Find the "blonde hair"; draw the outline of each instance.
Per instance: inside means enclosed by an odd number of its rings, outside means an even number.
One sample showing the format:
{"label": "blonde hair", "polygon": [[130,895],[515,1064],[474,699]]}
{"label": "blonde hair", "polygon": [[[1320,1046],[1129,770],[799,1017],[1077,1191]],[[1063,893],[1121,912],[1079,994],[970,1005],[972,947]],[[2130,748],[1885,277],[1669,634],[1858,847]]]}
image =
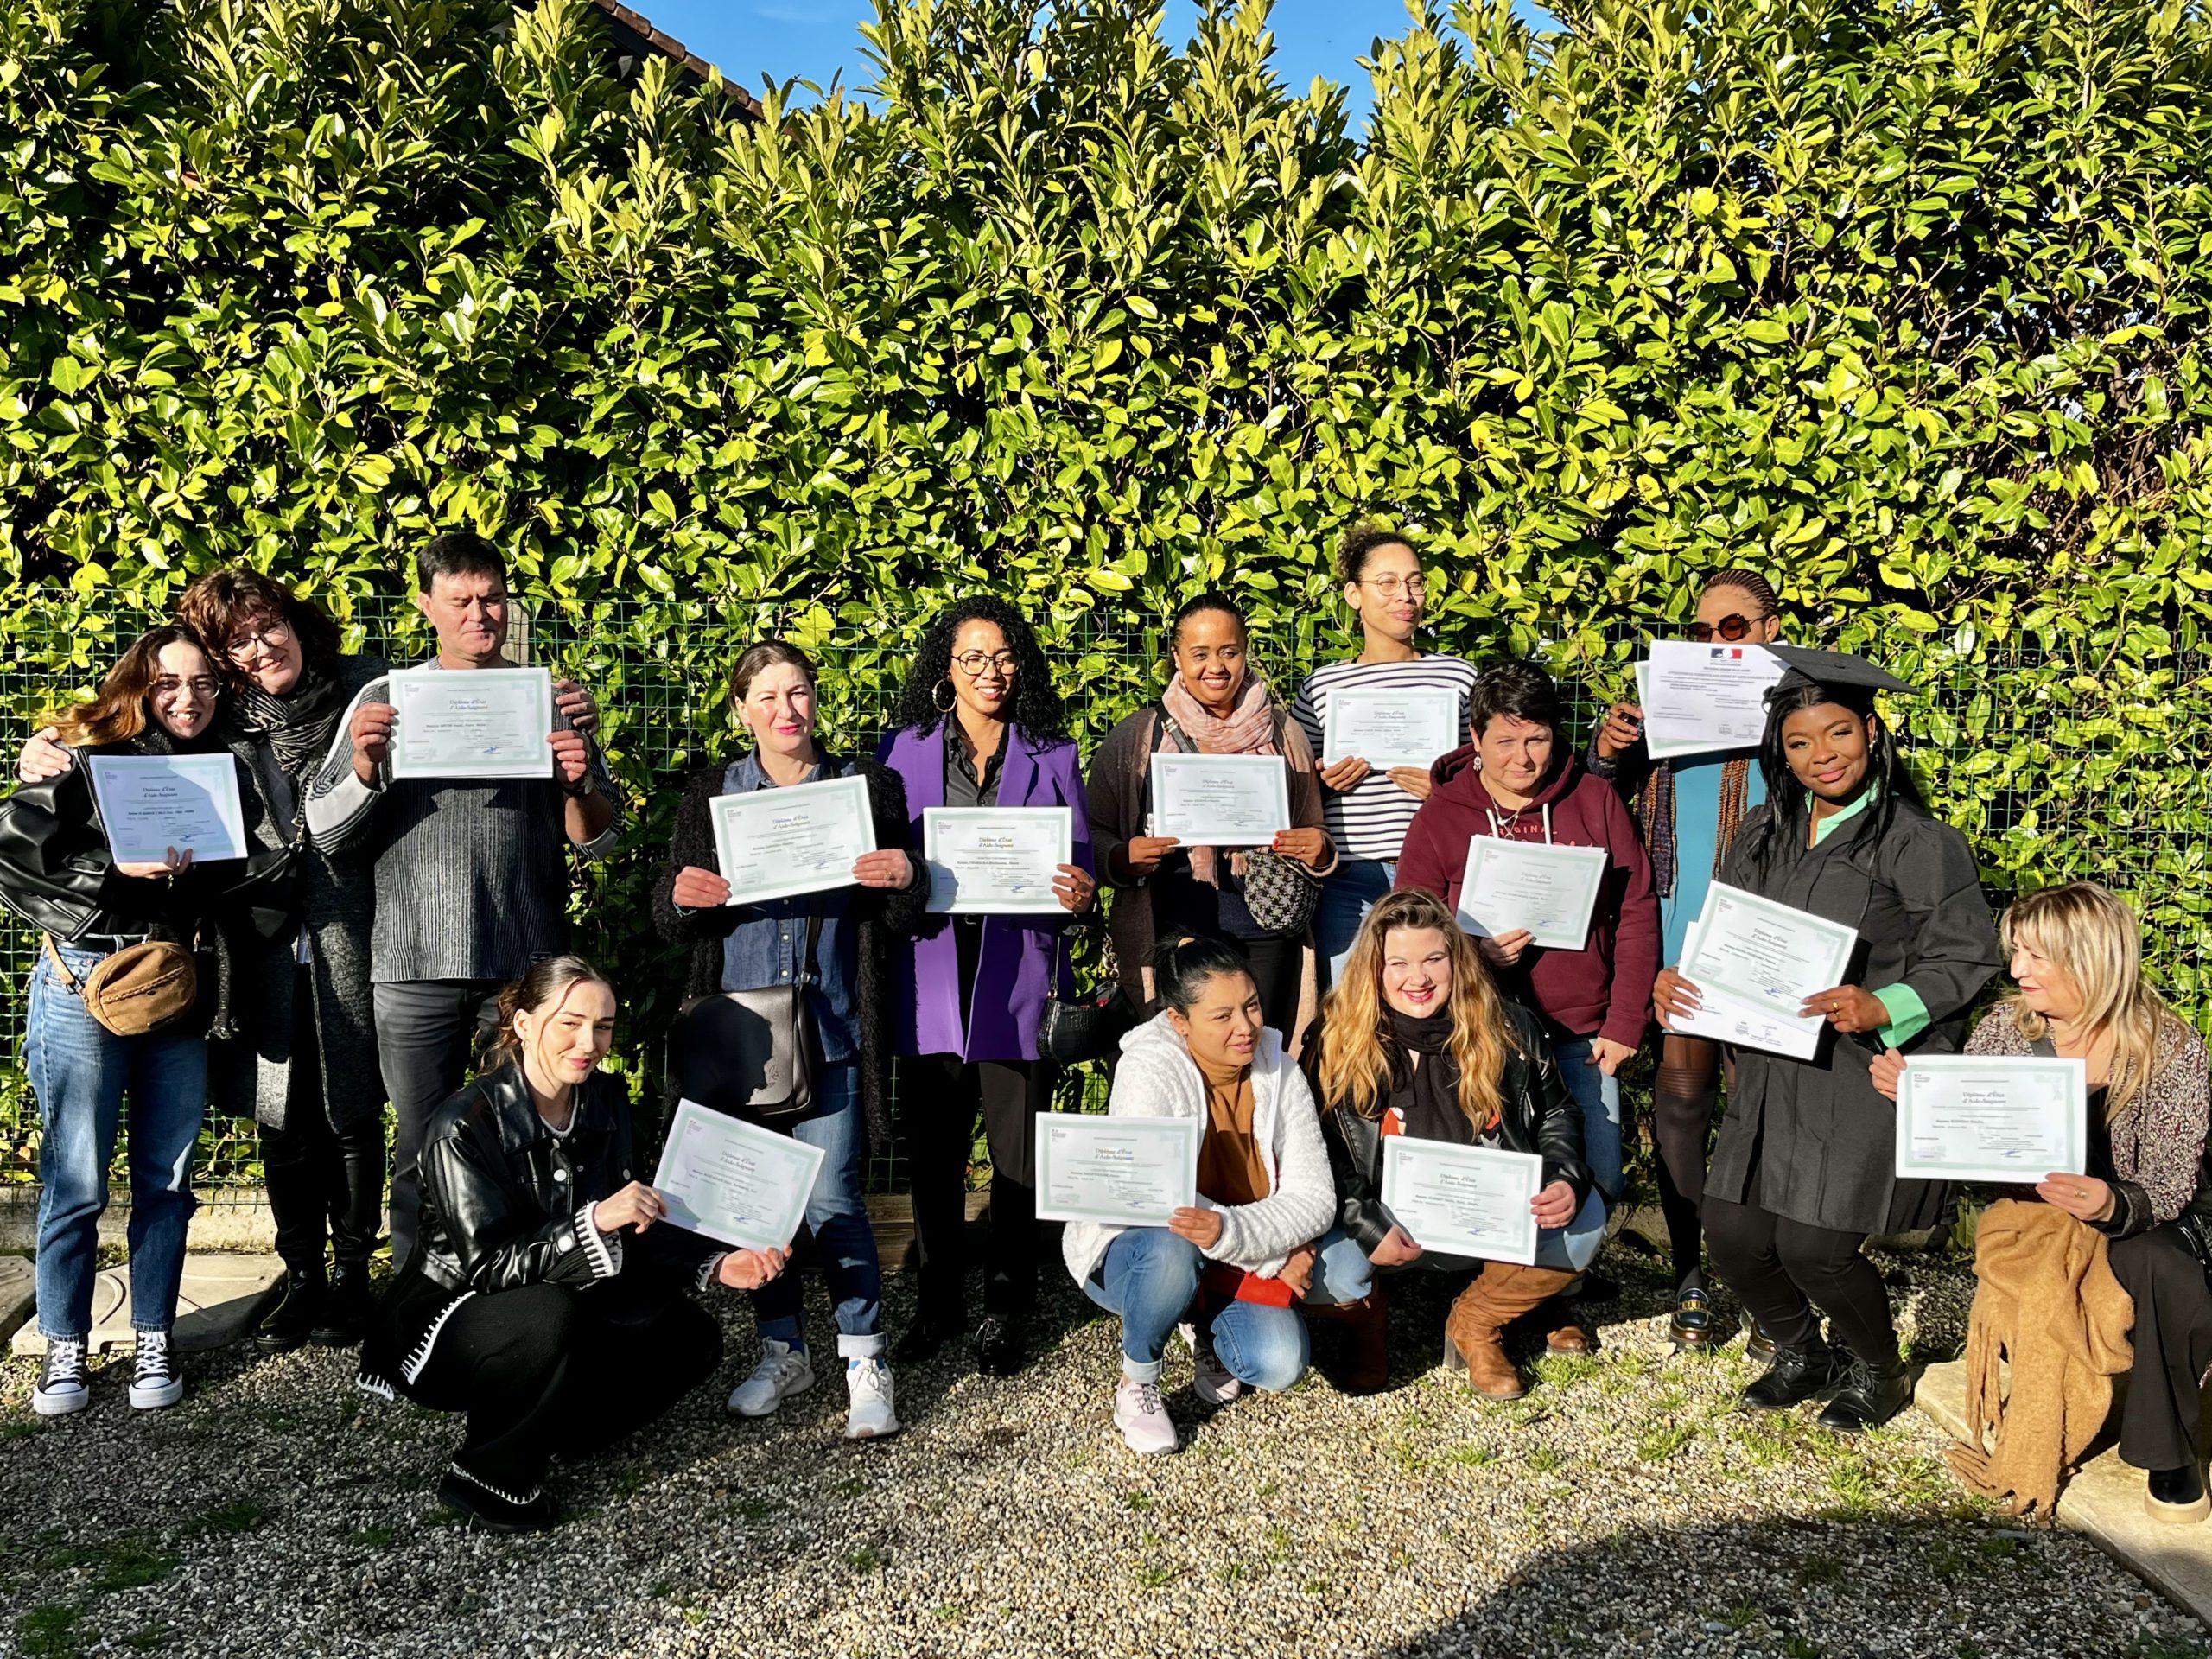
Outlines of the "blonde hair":
{"label": "blonde hair", "polygon": [[1326,997],[1318,1073],[1325,1104],[1332,1111],[1346,1105],[1365,1119],[1379,1117],[1391,1086],[1391,1013],[1382,991],[1388,934],[1399,930],[1434,930],[1444,935],[1452,965],[1450,1052],[1459,1071],[1459,1103],[1478,1134],[1496,1126],[1503,1111],[1500,1080],[1509,1046],[1515,1048],[1503,1005],[1471,942],[1441,902],[1424,891],[1407,890],[1389,893],[1370,911],[1350,954],[1339,982]]}
{"label": "blonde hair", "polygon": [[[2023,896],[2008,909],[2000,928],[2007,952],[2023,945],[2050,960],[2070,979],[2081,1000],[2080,1028],[2094,1035],[2110,1034],[2113,1046],[2107,1084],[2107,1116],[2115,1119],[2156,1074],[2158,1046],[2167,1028],[2180,1022],[2142,972],[2139,923],[2126,902],[2097,882],[2074,881]],[[2021,1033],[2032,1042],[2046,1036],[2050,1022],[2015,994],[2002,1005]]]}

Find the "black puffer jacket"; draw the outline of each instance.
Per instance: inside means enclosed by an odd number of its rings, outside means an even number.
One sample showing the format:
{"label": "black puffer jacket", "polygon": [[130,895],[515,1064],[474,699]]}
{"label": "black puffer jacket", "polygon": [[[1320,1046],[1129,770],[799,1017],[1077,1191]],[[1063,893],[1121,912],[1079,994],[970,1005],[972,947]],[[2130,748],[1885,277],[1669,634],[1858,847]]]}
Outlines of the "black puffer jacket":
{"label": "black puffer jacket", "polygon": [[[1573,1188],[1578,1211],[1593,1181],[1586,1162],[1581,1111],[1569,1093],[1536,1017],[1517,1004],[1507,1003],[1509,1053],[1500,1081],[1503,1113],[1498,1133],[1504,1149],[1541,1156],[1544,1185],[1563,1179]],[[1318,1080],[1323,1031],[1317,1026],[1304,1051],[1337,1185],[1340,1225],[1369,1253],[1387,1236],[1392,1223],[1381,1201],[1385,1140],[1378,1119],[1364,1116],[1350,1103],[1328,1099]]]}

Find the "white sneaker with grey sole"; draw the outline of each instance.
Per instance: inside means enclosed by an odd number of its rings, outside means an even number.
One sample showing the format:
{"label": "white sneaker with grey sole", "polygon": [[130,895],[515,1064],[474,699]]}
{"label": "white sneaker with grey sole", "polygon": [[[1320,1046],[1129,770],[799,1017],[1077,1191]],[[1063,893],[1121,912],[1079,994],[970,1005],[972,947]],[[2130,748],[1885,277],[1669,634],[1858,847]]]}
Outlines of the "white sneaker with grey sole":
{"label": "white sneaker with grey sole", "polygon": [[778,1339],[764,1338],[761,1344],[761,1358],[749,1376],[734,1390],[728,1402],[730,1412],[753,1419],[772,1414],[785,1398],[804,1392],[813,1385],[814,1378],[807,1350]]}
{"label": "white sneaker with grey sole", "polygon": [[1143,1456],[1171,1454],[1179,1449],[1179,1438],[1156,1382],[1139,1382],[1124,1376],[1117,1389],[1113,1413],[1114,1421],[1131,1450]]}

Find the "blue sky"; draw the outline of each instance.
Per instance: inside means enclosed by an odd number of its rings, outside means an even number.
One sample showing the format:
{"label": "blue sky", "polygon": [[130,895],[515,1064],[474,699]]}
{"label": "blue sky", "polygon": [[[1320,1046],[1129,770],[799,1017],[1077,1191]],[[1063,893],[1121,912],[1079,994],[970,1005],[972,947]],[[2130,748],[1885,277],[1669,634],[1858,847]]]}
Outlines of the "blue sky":
{"label": "blue sky", "polygon": [[[874,14],[868,0],[626,0],[634,9],[717,66],[732,79],[756,91],[765,76],[805,79],[824,86],[842,69],[849,89],[865,84],[869,75],[857,26]],[[1395,37],[1408,26],[1403,0],[1276,0],[1271,16],[1277,73],[1294,89],[1301,90],[1318,74],[1350,87],[1349,105],[1356,121],[1367,109],[1366,78],[1356,63],[1376,36]],[[1190,0],[1169,0],[1169,37],[1179,42],[1189,38],[1195,8]]]}

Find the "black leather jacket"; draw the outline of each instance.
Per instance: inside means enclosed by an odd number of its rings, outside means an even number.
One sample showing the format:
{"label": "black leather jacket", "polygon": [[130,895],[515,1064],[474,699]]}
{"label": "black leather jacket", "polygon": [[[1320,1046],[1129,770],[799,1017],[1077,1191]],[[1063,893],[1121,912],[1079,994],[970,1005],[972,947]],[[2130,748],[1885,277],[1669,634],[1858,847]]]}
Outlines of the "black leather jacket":
{"label": "black leather jacket", "polygon": [[[1508,1003],[1509,1053],[1500,1081],[1502,1115],[1498,1135],[1506,1150],[1539,1154],[1543,1160],[1543,1184],[1564,1179],[1573,1188],[1578,1210],[1588,1194],[1593,1179],[1586,1164],[1580,1109],[1569,1094],[1537,1018],[1517,1004]],[[1363,1116],[1349,1103],[1329,1100],[1319,1084],[1318,1067],[1322,1033],[1318,1026],[1305,1047],[1338,1195],[1339,1222],[1347,1234],[1370,1253],[1387,1235],[1392,1223],[1381,1201],[1384,1141],[1378,1119]]]}
{"label": "black leather jacket", "polygon": [[724,1252],[721,1246],[664,1224],[640,1234],[602,1234],[589,1220],[589,1207],[639,1177],[633,1154],[628,1102],[620,1082],[596,1072],[584,1085],[571,1129],[556,1138],[532,1103],[518,1062],[511,1061],[481,1076],[441,1107],[432,1117],[420,1157],[422,1192],[418,1239],[402,1274],[416,1274],[450,1291],[493,1292],[539,1282],[583,1285],[624,1271],[626,1249],[696,1274]]}

